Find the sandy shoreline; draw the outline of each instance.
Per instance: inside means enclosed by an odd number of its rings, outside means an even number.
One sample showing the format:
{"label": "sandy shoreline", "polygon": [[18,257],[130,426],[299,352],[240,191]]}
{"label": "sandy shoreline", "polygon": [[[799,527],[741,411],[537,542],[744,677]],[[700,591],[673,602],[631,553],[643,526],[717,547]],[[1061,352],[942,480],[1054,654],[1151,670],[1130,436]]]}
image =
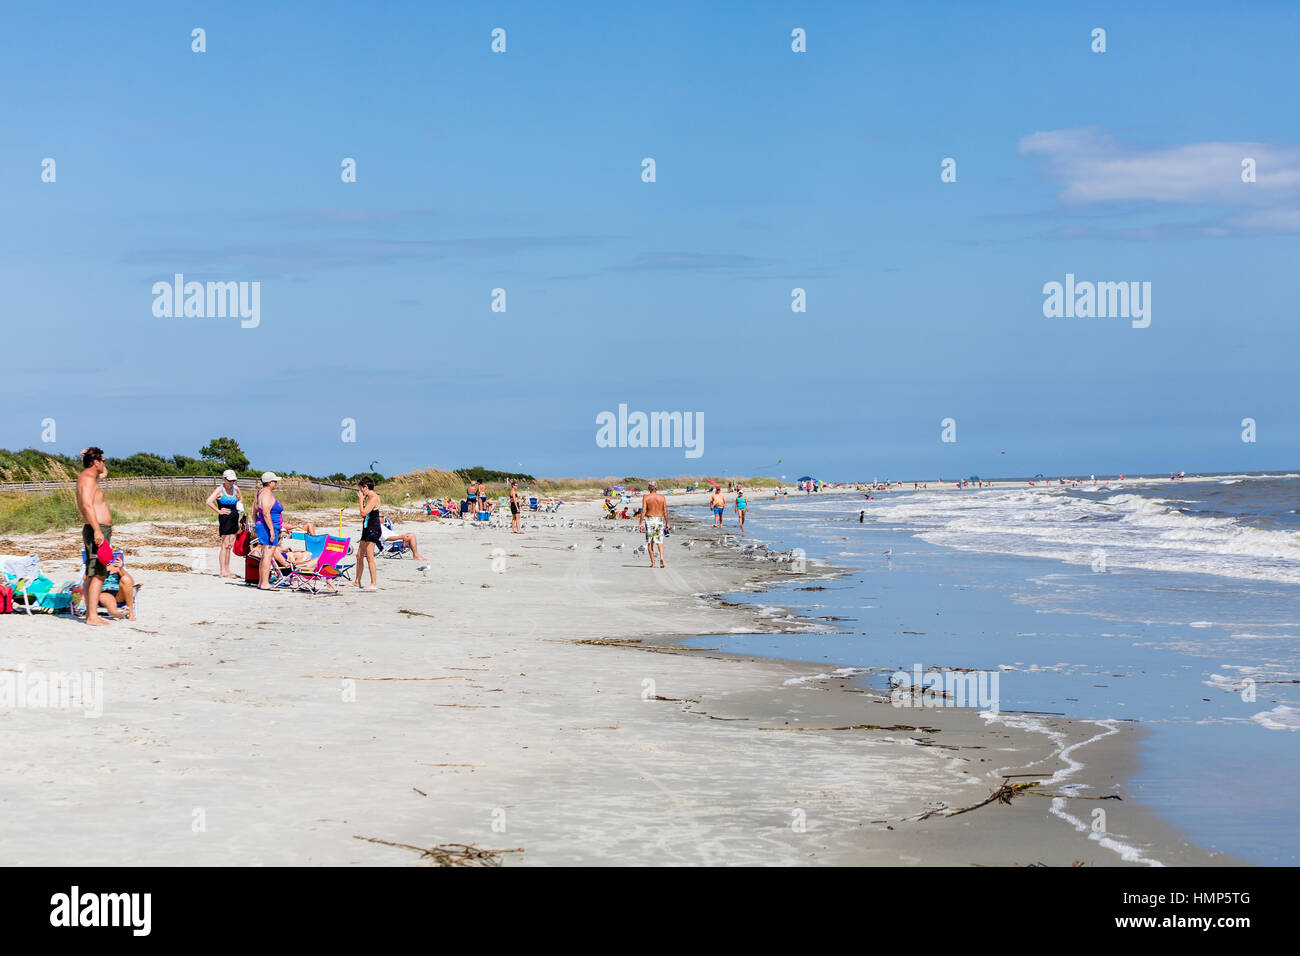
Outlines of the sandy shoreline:
{"label": "sandy shoreline", "polygon": [[[560,528],[543,525],[522,537],[458,522],[409,522],[431,564],[426,575],[409,559],[380,562],[381,593],[321,597],[261,593],[207,574],[142,570],[141,620],[98,630],[51,618],[7,617],[0,632],[0,668],[38,671],[99,670],[104,674],[104,713],[98,720],[54,709],[0,709],[3,754],[0,805],[9,824],[0,842],[5,864],[420,865],[418,853],[354,837],[422,846],[460,842],[524,852],[505,855],[505,865],[622,864],[1123,864],[1122,854],[1052,814],[1054,799],[1030,794],[954,817],[917,818],[937,807],[960,808],[986,799],[1009,773],[1054,773],[1069,766],[1060,751],[1108,732],[1095,724],[1050,718],[984,720],[971,710],[896,708],[848,678],[790,681],[820,673],[819,666],[676,647],[678,637],[774,628],[757,611],[708,598],[787,572],[724,547],[680,546],[711,537],[704,523],[677,522],[664,571],[652,571],[632,551],[642,538],[597,520],[598,503],[573,503]],[[1137,733],[1123,724],[1073,753],[1086,766],[1043,790],[1079,783],[1123,801],[1065,800],[1064,811],[1084,822],[1104,806],[1110,835],[1138,863],[1233,863],[1199,849],[1129,798],[1124,781],[1134,762]],[[215,529],[206,525],[177,548],[147,545],[174,537],[167,528],[120,527],[135,562],[215,563]],[[46,562],[56,581],[76,574],[74,558]],[[703,501],[703,495],[674,495],[670,505]]]}

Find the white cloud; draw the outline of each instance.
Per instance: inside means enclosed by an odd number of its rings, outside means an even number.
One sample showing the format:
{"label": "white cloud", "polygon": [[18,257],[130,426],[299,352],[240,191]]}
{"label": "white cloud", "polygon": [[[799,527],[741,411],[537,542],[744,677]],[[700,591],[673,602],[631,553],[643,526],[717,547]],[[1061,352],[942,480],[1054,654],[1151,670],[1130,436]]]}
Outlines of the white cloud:
{"label": "white cloud", "polygon": [[[1095,127],[1036,132],[1022,138],[1018,145],[1020,154],[1037,157],[1045,163],[1049,175],[1064,185],[1061,200],[1070,203],[1145,201],[1188,204],[1221,203],[1252,205],[1300,195],[1300,147],[1241,142],[1207,142],[1160,148],[1148,148],[1122,144]],[[1256,183],[1242,182],[1242,161],[1248,157],[1256,160]]]}

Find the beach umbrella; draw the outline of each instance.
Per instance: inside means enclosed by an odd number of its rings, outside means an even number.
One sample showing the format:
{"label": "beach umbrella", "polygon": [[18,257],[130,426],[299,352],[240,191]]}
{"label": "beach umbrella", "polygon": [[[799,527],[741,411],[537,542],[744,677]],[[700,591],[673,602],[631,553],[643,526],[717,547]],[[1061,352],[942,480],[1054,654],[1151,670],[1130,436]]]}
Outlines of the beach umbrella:
{"label": "beach umbrella", "polygon": [[796,480],[800,482],[807,482],[813,480],[811,476],[803,476]]}
{"label": "beach umbrella", "polygon": [[970,475],[968,480],[973,481],[977,481],[981,480],[978,475],[972,475],[971,477]]}

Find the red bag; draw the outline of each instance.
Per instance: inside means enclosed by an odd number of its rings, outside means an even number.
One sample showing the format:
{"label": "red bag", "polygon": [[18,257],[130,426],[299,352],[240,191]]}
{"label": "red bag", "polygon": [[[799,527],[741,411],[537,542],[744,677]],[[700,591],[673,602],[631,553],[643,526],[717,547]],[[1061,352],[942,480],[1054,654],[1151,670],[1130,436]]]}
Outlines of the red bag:
{"label": "red bag", "polygon": [[6,584],[0,584],[0,613],[13,613],[13,591],[12,587]]}
{"label": "red bag", "polygon": [[243,557],[247,555],[250,536],[249,531],[245,528],[236,535],[233,544],[233,551],[234,555]]}

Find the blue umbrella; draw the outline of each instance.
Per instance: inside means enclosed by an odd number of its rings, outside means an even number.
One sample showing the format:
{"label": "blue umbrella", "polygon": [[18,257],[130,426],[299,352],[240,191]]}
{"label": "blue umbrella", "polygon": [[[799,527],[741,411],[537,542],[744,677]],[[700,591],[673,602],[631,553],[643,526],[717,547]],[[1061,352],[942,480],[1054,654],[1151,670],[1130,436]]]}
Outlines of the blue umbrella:
{"label": "blue umbrella", "polygon": [[811,476],[803,476],[796,480],[800,482],[807,482],[813,480]]}

